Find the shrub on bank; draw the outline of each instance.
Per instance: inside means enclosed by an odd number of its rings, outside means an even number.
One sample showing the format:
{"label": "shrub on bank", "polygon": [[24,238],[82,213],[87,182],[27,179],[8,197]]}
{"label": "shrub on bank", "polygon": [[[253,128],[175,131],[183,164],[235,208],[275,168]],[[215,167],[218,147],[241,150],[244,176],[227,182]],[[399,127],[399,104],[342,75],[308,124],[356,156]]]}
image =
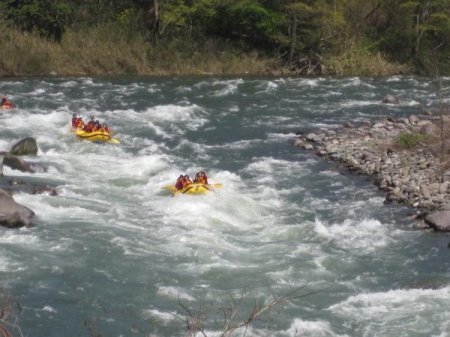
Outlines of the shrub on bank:
{"label": "shrub on bank", "polygon": [[389,62],[381,53],[373,53],[364,46],[353,45],[338,54],[334,55],[329,55],[324,62],[328,74],[339,76],[353,76],[357,75],[362,76],[386,76],[390,75],[411,73],[413,71],[406,65]]}
{"label": "shrub on bank", "polygon": [[426,141],[427,137],[425,134],[417,132],[404,132],[399,135],[395,140],[395,144],[401,148],[404,149],[411,149],[419,145],[425,141]]}

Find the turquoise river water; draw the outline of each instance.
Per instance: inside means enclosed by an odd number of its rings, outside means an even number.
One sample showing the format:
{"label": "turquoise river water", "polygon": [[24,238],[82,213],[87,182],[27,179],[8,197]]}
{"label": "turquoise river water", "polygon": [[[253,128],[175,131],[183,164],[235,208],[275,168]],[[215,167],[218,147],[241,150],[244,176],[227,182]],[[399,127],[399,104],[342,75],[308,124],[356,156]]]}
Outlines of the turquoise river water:
{"label": "turquoise river water", "polygon": [[[18,318],[24,337],[118,336],[188,336],[186,321],[198,317],[206,336],[219,336],[224,330],[224,311],[237,309],[231,323],[244,321],[256,306],[266,306],[274,297],[287,296],[290,300],[265,312],[246,329],[238,329],[233,336],[317,337],[328,336],[395,337],[450,336],[450,238],[449,234],[415,230],[406,215],[412,210],[400,205],[383,205],[384,196],[367,177],[342,173],[338,166],[292,145],[296,131],[324,127],[337,128],[345,122],[356,123],[388,116],[401,117],[439,106],[434,79],[413,77],[364,78],[215,78],[72,78],[4,79],[0,82],[0,94],[8,96],[19,108],[0,112],[0,150],[8,150],[12,144],[28,136],[36,138],[39,147],[38,156],[25,158],[41,170],[31,175],[4,167],[4,181],[15,178],[56,186],[57,196],[15,193],[14,200],[35,210],[34,227],[15,230],[0,228],[0,286],[22,306]],[[93,116],[108,123],[121,144],[101,144],[80,140],[69,132],[72,113]],[[192,176],[198,169],[207,171],[211,183],[224,183],[222,188],[205,196],[173,196],[161,187],[173,183],[182,172]],[[380,104],[386,94],[396,94],[402,102],[398,105]],[[449,101],[450,78],[442,79],[444,103]]]}

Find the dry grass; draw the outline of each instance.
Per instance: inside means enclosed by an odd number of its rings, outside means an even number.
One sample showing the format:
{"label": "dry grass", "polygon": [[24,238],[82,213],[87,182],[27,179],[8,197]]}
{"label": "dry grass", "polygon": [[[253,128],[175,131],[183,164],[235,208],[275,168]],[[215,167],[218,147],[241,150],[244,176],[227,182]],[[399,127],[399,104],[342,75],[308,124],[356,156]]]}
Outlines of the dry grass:
{"label": "dry grass", "polygon": [[279,72],[279,68],[274,59],[267,57],[262,57],[255,52],[245,53],[219,42],[207,41],[201,44],[195,41],[177,40],[169,42],[161,42],[155,46],[146,41],[144,37],[137,34],[130,34],[116,26],[99,26],[88,31],[78,31],[70,30],[66,32],[61,43],[52,43],[34,34],[25,34],[7,27],[0,22],[0,39],[7,42],[2,45],[2,51],[0,55],[0,77],[9,76],[40,76],[54,74],[63,76],[108,75],[156,75],[235,74],[266,74]]}
{"label": "dry grass", "polygon": [[51,44],[39,38],[33,34],[23,34],[19,32],[0,25],[0,39],[2,42],[0,57],[0,76],[21,76],[26,74],[37,75],[43,75],[49,72],[49,55],[48,48]]}
{"label": "dry grass", "polygon": [[389,62],[384,56],[379,53],[374,54],[365,48],[357,45],[353,45],[348,48],[338,55],[332,55],[327,58],[324,63],[328,73],[332,75],[343,76],[385,76],[411,73],[411,69],[405,65]]}

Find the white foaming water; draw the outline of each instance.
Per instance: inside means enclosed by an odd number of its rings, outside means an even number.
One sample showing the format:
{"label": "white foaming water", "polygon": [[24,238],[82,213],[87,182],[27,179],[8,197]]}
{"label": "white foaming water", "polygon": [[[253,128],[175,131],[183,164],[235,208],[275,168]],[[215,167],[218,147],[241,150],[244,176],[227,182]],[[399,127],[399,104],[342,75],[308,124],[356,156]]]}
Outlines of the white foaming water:
{"label": "white foaming water", "polygon": [[[409,336],[448,336],[449,321],[450,313],[448,309],[450,305],[450,287],[434,290],[422,289],[400,290],[390,290],[386,292],[371,293],[352,296],[340,303],[330,306],[329,310],[335,315],[349,320],[359,334],[366,336],[368,335],[380,337],[388,335],[399,334],[405,334]],[[401,325],[397,324],[401,321]]]}
{"label": "white foaming water", "polygon": [[231,95],[237,92],[239,85],[243,84],[244,82],[241,78],[236,80],[221,81],[217,81],[213,84],[216,86],[224,87],[221,89],[219,89],[214,92],[211,93],[212,96],[214,96],[218,97]]}
{"label": "white foaming water", "polygon": [[[127,335],[136,318],[151,319],[155,327],[153,336],[183,336],[177,317],[184,317],[177,298],[198,308],[204,298],[222,308],[230,293],[240,293],[245,286],[250,289],[243,315],[255,303],[306,285],[324,290],[278,312],[268,332],[258,324],[246,333],[253,336],[376,336],[374,326],[382,326],[379,336],[395,337],[402,328],[440,335],[447,327],[448,289],[399,291],[391,289],[398,279],[431,273],[445,276],[445,261],[435,262],[442,252],[434,237],[399,229],[402,217],[389,208],[383,208],[383,199],[363,182],[353,183],[319,160],[290,145],[294,127],[336,127],[349,115],[352,121],[370,116],[374,108],[379,110],[384,93],[378,92],[370,79],[241,79],[229,80],[203,79],[117,82],[86,78],[54,82],[44,81],[28,90],[15,81],[2,82],[23,104],[18,113],[0,115],[0,147],[9,148],[14,142],[31,135],[38,140],[39,156],[26,158],[40,169],[33,177],[37,183],[55,186],[59,194],[55,197],[17,192],[14,200],[35,210],[35,227],[14,231],[4,230],[0,236],[3,256],[0,262],[0,270],[7,279],[8,287],[32,307],[22,319],[27,335],[41,334],[44,326],[46,336],[85,334],[81,322],[106,310],[100,330],[105,335]],[[92,115],[107,122],[120,140],[120,145],[98,144],[80,140],[68,131],[72,112]],[[194,175],[198,170],[206,170],[211,183],[222,183],[223,187],[203,196],[172,195],[163,187],[173,183],[180,174]],[[421,81],[393,78],[382,83],[395,85],[399,96],[419,90],[425,95],[426,88]],[[406,317],[407,307],[417,308],[429,321]],[[31,175],[4,167],[5,175],[26,179]],[[405,108],[417,108],[411,97],[395,109],[399,116]],[[400,308],[396,321],[383,312]],[[220,331],[208,331],[209,336],[220,335]],[[30,91],[34,100],[26,106]],[[33,314],[39,316],[39,329],[36,324]],[[398,268],[404,261],[409,268]]]}
{"label": "white foaming water", "polygon": [[264,90],[265,93],[276,93],[277,89],[279,88],[279,84],[273,81],[268,81],[266,87]]}
{"label": "white foaming water", "polygon": [[319,220],[317,220],[315,225],[317,233],[329,240],[333,240],[335,243],[343,248],[353,250],[355,254],[363,254],[372,253],[374,250],[381,249],[393,241],[389,234],[390,234],[390,229],[378,221],[374,220],[355,221],[347,218],[342,224],[335,224],[326,226]]}
{"label": "white foaming water", "polygon": [[343,335],[334,333],[329,323],[325,321],[307,321],[300,319],[295,319],[292,323],[290,328],[285,331],[286,336],[293,337],[299,336],[312,337],[350,337],[350,335],[344,334]]}
{"label": "white foaming water", "polygon": [[365,106],[376,105],[380,105],[384,104],[380,101],[365,101],[359,100],[361,101],[349,101],[341,103],[341,106],[346,108],[358,106]]}

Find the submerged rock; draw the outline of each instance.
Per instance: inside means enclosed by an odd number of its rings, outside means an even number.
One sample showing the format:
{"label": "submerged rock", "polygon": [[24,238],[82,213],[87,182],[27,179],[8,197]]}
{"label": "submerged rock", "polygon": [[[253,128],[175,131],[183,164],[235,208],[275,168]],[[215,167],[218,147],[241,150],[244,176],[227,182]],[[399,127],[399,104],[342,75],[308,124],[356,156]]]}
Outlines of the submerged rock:
{"label": "submerged rock", "polygon": [[16,156],[9,153],[3,156],[3,164],[6,165],[11,168],[14,169],[24,172],[34,173],[35,172],[31,165],[21,158],[17,156]]}
{"label": "submerged rock", "polygon": [[0,190],[0,225],[10,228],[16,228],[26,226],[31,226],[32,222],[32,219],[35,214],[32,210],[26,207],[15,202],[11,195],[7,192],[1,189]]}
{"label": "submerged rock", "polygon": [[383,98],[382,103],[389,104],[398,104],[400,103],[399,98],[393,95],[387,95]]}

